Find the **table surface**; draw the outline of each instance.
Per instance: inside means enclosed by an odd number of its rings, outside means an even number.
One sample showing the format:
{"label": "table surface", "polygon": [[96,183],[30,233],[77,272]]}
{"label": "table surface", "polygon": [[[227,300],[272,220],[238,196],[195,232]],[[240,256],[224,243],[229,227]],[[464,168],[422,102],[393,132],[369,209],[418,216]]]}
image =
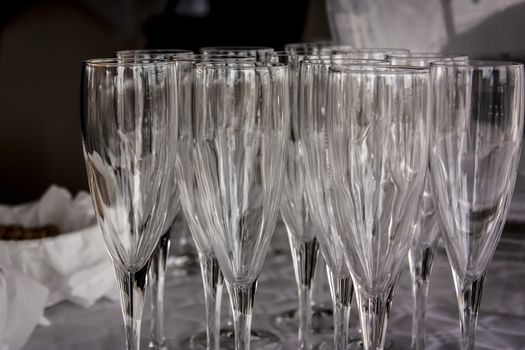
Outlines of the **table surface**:
{"label": "table surface", "polygon": [[[477,331],[477,349],[525,349],[525,245],[522,240],[516,245],[512,238],[501,241],[496,255],[489,268],[483,295]],[[124,349],[123,323],[119,303],[104,299],[89,308],[84,308],[67,303],[62,303],[46,310],[46,316],[52,325],[37,327],[23,350],[103,350]],[[282,350],[297,350],[296,331],[275,325],[275,316],[297,306],[297,298],[290,255],[281,255],[268,258],[261,275],[254,308],[253,326],[275,332],[282,340]],[[170,349],[189,349],[188,340],[195,331],[204,329],[204,312],[202,288],[200,275],[179,276],[172,270],[167,276],[165,304],[166,335],[170,343]],[[459,325],[457,306],[450,270],[444,250],[437,253],[431,279],[427,319],[427,349],[459,349],[458,342]],[[410,291],[410,280],[407,266],[396,289],[388,330],[387,341],[392,341],[397,349],[409,349],[412,302]],[[317,302],[329,304],[328,288],[323,274],[319,274],[320,279],[316,294]],[[150,318],[149,307],[146,307],[142,328],[143,348],[147,348]],[[330,339],[331,333],[314,335],[315,342]],[[223,299],[223,317],[227,317],[227,300],[225,295]],[[352,310],[353,325],[357,324],[357,311],[354,306]]]}

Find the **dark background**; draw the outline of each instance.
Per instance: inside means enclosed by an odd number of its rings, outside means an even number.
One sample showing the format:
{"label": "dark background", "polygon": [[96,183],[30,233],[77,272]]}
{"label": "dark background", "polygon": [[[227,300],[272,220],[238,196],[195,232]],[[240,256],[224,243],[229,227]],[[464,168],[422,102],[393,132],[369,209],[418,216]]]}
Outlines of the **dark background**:
{"label": "dark background", "polygon": [[285,43],[307,40],[329,39],[323,2],[315,0],[267,0],[263,2],[232,0],[208,0],[204,10],[195,7],[195,0],[114,0],[34,1],[23,0],[2,2],[0,6],[0,203],[18,203],[36,199],[53,183],[67,188],[74,193],[87,187],[80,137],[79,94],[81,61],[88,58],[113,56],[116,50],[138,48],[180,48],[196,50],[200,47],[210,45],[263,45],[281,49]]}

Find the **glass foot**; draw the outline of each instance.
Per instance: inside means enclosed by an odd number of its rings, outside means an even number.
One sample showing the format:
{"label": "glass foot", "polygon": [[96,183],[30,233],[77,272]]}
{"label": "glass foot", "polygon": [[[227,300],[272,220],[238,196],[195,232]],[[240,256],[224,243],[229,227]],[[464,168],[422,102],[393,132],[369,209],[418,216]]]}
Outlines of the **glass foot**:
{"label": "glass foot", "polygon": [[[312,334],[333,333],[333,311],[331,307],[327,307],[320,305],[315,305],[312,310]],[[274,318],[274,323],[278,328],[283,328],[287,331],[297,331],[299,325],[298,310],[294,309],[282,313]]]}
{"label": "glass foot", "polygon": [[[279,337],[273,333],[265,330],[252,329],[251,334],[251,348],[259,350],[276,350],[281,349],[281,341]],[[233,329],[227,328],[221,328],[220,333],[220,350],[235,350],[235,342]],[[207,346],[206,332],[204,330],[193,335],[190,339],[190,345],[193,350],[206,350]]]}

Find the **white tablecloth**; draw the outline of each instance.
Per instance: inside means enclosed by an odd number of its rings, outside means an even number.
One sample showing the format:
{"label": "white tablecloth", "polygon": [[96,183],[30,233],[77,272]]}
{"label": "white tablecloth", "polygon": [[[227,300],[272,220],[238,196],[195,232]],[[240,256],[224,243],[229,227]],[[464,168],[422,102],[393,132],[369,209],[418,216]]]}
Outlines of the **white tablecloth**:
{"label": "white tablecloth", "polygon": [[[477,332],[477,349],[525,349],[525,244],[521,243],[513,256],[498,254],[490,265],[483,296]],[[24,350],[105,350],[124,349],[123,323],[119,303],[103,300],[86,309],[66,303],[57,305],[46,310],[46,317],[51,321],[51,326],[37,327]],[[275,315],[296,306],[297,302],[291,260],[288,256],[268,259],[262,273],[256,297],[253,326],[270,330],[282,337],[282,350],[297,350],[296,334],[276,326],[272,320]],[[166,331],[173,349],[189,349],[188,338],[194,331],[204,329],[204,316],[203,297],[200,276],[178,277],[170,274],[167,281],[166,303]],[[457,349],[459,328],[457,306],[450,271],[445,255],[442,251],[437,254],[430,287],[427,328],[428,340],[428,349],[437,350]],[[396,349],[409,349],[412,301],[410,291],[410,280],[406,270],[397,287],[388,329],[388,339],[397,344]],[[142,330],[144,350],[149,337],[149,311],[146,310]],[[223,315],[226,316],[227,299],[223,298]],[[357,320],[357,310],[353,308],[354,325]],[[329,295],[321,293],[320,297],[328,302]],[[320,334],[315,340],[323,338]]]}

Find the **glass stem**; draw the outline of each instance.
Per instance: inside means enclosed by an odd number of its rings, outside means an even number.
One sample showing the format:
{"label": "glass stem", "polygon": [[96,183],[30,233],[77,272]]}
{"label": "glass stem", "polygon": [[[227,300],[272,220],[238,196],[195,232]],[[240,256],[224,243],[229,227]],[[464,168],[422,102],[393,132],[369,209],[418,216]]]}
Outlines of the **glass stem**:
{"label": "glass stem", "polygon": [[140,334],[141,322],[144,305],[145,292],[150,261],[148,261],[140,270],[133,272],[116,265],[114,266],[119,288],[121,303],[125,326],[126,342],[127,350],[140,350]]}
{"label": "glass stem", "polygon": [[257,281],[254,282],[246,286],[240,286],[232,285],[226,281],[226,284],[230,298],[233,313],[234,323],[235,345],[235,350],[250,350],[250,339],[252,315],[254,300],[254,296],[256,291]]}
{"label": "glass stem", "polygon": [[430,246],[424,247],[412,247],[409,251],[409,263],[412,281],[413,306],[412,319],[412,350],[421,350],[425,349],[426,310],[427,304],[429,281],[435,251],[436,243]]}
{"label": "glass stem", "polygon": [[453,271],[454,282],[458,301],[460,320],[460,328],[461,350],[474,350],[476,325],[483,287],[486,271],[478,279],[472,280],[463,280]]}
{"label": "glass stem", "polygon": [[334,329],[334,350],[342,350],[346,349],[349,339],[349,324],[352,298],[353,294],[353,284],[350,276],[345,277],[341,277],[335,274],[327,265],[326,267],[330,288],[333,305]]}
{"label": "glass stem", "polygon": [[161,349],[165,347],[164,328],[164,293],[165,277],[166,263],[169,252],[170,242],[170,228],[166,233],[162,235],[156,248],[152,256],[149,274],[152,295],[151,302],[152,317],[151,324],[151,338],[149,346],[152,349]]}
{"label": "glass stem", "polygon": [[385,340],[388,318],[390,313],[391,305],[395,283],[383,293],[379,294],[369,294],[357,285],[355,289],[358,308],[359,308],[363,342],[363,346],[365,350],[380,350],[384,349]]}
{"label": "glass stem", "polygon": [[223,282],[223,277],[216,258],[208,256],[199,251],[199,260],[200,264],[205,296],[206,318],[207,350],[219,350],[219,340],[221,305]]}
{"label": "glass stem", "polygon": [[305,242],[299,242],[290,237],[290,244],[293,261],[296,280],[298,288],[299,310],[299,328],[298,337],[299,349],[304,350],[311,349],[312,310],[312,283],[315,273],[319,249],[319,245],[316,238]]}
{"label": "glass stem", "polygon": [[299,296],[299,330],[298,335],[299,345],[299,349],[303,350],[307,350],[311,348],[311,344],[310,337],[311,339],[312,316],[312,307],[311,305],[312,295],[310,286],[299,286],[298,292]]}

